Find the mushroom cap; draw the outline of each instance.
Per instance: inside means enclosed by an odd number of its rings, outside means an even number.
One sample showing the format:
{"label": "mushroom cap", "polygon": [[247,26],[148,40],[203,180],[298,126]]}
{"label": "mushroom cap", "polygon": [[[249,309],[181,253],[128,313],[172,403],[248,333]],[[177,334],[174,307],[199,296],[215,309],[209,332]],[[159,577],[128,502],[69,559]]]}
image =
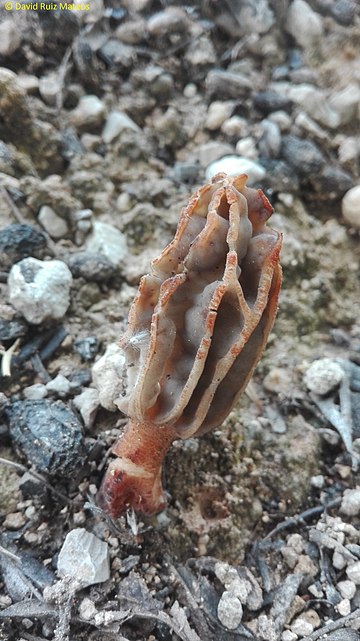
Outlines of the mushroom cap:
{"label": "mushroom cap", "polygon": [[150,422],[155,426],[173,425],[178,437],[185,438],[204,433],[220,425],[229,413],[247,384],[262,353],[275,318],[281,281],[279,258],[281,234],[266,225],[273,210],[263,191],[246,187],[247,176],[228,177],[224,174],[218,174],[196,192],[182,211],[174,239],[152,263],[152,272],[141,279],[138,292],[129,313],[128,329],[121,342],[126,358],[125,395],[116,401],[119,408],[133,420]]}

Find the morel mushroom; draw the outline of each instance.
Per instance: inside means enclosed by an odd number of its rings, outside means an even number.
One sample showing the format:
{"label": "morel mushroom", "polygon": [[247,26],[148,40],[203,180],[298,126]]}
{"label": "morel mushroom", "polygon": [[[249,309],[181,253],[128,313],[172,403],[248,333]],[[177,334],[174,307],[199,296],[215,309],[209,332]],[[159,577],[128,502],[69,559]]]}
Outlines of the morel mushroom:
{"label": "morel mushroom", "polygon": [[248,382],[264,348],[276,315],[281,278],[279,259],[282,235],[265,225],[273,210],[263,192],[246,187],[247,175],[229,178],[221,172],[198,191],[182,211],[174,239],[152,263],[152,272],[141,279],[138,293],[130,310],[127,331],[120,343],[126,354],[126,395],[116,400],[116,405],[130,418],[124,433],[112,449],[117,458],[110,463],[98,494],[98,504],[113,517],[120,516],[129,506],[149,515],[163,509],[166,504],[161,482],[161,467],[166,452],[175,439],[201,435],[219,426],[230,412]]}

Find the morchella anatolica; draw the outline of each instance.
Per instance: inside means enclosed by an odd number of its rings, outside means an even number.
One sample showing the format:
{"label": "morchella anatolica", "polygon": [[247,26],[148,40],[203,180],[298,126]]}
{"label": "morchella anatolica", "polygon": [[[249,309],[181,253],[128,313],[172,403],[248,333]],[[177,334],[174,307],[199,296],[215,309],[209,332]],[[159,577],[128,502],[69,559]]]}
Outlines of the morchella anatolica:
{"label": "morchella anatolica", "polygon": [[247,176],[228,177],[218,173],[211,181],[196,192],[182,211],[174,239],[152,263],[152,272],[141,279],[138,292],[130,310],[127,331],[120,344],[126,354],[125,382],[126,394],[114,402],[130,418],[124,432],[112,449],[116,457],[107,468],[97,499],[100,506],[113,517],[119,516],[129,507],[144,513],[151,514],[161,510],[166,504],[161,482],[161,467],[165,455],[174,439],[198,436],[216,428],[224,421],[247,384],[264,349],[276,315],[281,281],[279,258],[281,234],[266,225],[273,210],[263,191],[246,187]]}

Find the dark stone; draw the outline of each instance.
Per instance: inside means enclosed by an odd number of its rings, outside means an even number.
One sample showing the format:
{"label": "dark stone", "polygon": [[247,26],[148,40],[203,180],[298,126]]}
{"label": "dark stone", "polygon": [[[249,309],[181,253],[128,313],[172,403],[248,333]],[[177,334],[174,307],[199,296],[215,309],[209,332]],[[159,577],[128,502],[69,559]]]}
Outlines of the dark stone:
{"label": "dark stone", "polygon": [[20,319],[4,320],[0,318],[0,341],[6,341],[16,339],[16,338],[25,336],[27,332],[27,325],[25,321]]}
{"label": "dark stone", "polygon": [[[12,224],[0,230],[0,255],[5,253],[5,264],[11,264],[29,256],[36,256],[46,245],[46,238],[44,234],[31,225],[23,224]],[[2,255],[0,262],[4,259]]]}
{"label": "dark stone", "polygon": [[104,256],[100,254],[96,254],[88,252],[78,252],[67,257],[66,262],[72,274],[75,278],[82,277],[88,281],[105,282],[115,275],[116,271],[116,267]]}
{"label": "dark stone", "polygon": [[321,151],[312,141],[299,138],[291,135],[283,136],[281,148],[281,155],[294,170],[302,177],[310,177],[321,170],[325,163],[325,159]]}
{"label": "dark stone", "polygon": [[253,99],[254,107],[258,110],[265,115],[275,111],[280,110],[290,111],[292,107],[292,101],[284,95],[279,94],[275,91],[269,91],[259,92],[255,95]]}
{"label": "dark stone", "polygon": [[73,371],[68,377],[73,387],[74,392],[77,388],[82,389],[80,388],[91,384],[92,378],[91,370],[88,368],[78,369]]}
{"label": "dark stone", "polygon": [[356,7],[355,3],[351,0],[338,0],[331,4],[329,8],[329,12],[332,17],[341,25],[348,26],[352,24],[354,20]]}
{"label": "dark stone", "polygon": [[81,423],[75,414],[61,401],[54,402],[49,400],[28,400],[26,401],[16,401],[4,409],[4,415],[8,422],[11,436],[16,445],[22,450],[29,463],[33,464],[39,472],[43,472],[53,475],[69,476],[84,463],[85,448]]}
{"label": "dark stone", "polygon": [[84,361],[90,361],[94,359],[98,352],[99,348],[99,342],[96,336],[89,336],[83,339],[77,339],[74,344],[74,347]]}
{"label": "dark stone", "polygon": [[49,490],[40,479],[35,478],[31,473],[25,472],[21,478],[19,482],[19,488],[21,491],[24,500],[35,500],[39,503],[45,503],[49,496]]}
{"label": "dark stone", "polygon": [[263,188],[269,188],[276,192],[284,192],[295,193],[299,191],[299,181],[298,177],[292,168],[285,161],[265,158],[261,158],[260,161],[262,165],[267,171],[266,175],[261,181]]}
{"label": "dark stone", "polygon": [[311,183],[316,191],[325,199],[336,199],[341,197],[354,185],[352,177],[349,173],[340,168],[333,165],[326,165],[321,172],[311,177]]}
{"label": "dark stone", "polygon": [[199,173],[200,166],[197,164],[189,162],[179,162],[174,165],[173,170],[174,179],[179,182],[192,183],[196,181]]}
{"label": "dark stone", "polygon": [[207,75],[205,84],[208,92],[211,96],[221,97],[222,100],[230,98],[238,99],[249,94],[253,85],[252,80],[244,74],[220,69],[212,69]]}

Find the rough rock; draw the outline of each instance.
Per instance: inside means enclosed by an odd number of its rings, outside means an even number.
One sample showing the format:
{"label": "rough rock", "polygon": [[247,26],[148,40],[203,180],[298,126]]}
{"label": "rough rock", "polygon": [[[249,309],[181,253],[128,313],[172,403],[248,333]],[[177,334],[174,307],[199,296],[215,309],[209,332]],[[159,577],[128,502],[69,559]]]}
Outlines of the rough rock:
{"label": "rough rock", "polygon": [[44,234],[31,225],[25,224],[12,224],[0,230],[0,264],[5,267],[23,258],[31,256],[40,256],[46,245],[46,238]]}
{"label": "rough rock", "polygon": [[67,257],[66,261],[68,266],[74,277],[81,277],[89,281],[100,282],[106,282],[116,273],[116,269],[112,262],[107,257],[100,253],[78,252]]}
{"label": "rough rock", "polygon": [[304,375],[304,382],[308,389],[313,392],[320,395],[326,395],[337,387],[340,383],[344,376],[344,371],[338,362],[329,358],[323,358],[313,362]]}
{"label": "rough rock", "polygon": [[86,130],[95,128],[101,125],[105,117],[105,113],[106,111],[105,106],[101,100],[95,95],[86,95],[81,97],[77,106],[70,115],[70,119],[75,126],[82,130]]}
{"label": "rough rock", "polygon": [[75,397],[73,402],[75,406],[79,411],[84,422],[84,424],[87,429],[91,429],[95,419],[97,411],[99,407],[99,394],[97,390],[93,388],[85,388],[81,394]]}
{"label": "rough rock", "polygon": [[357,516],[360,512],[360,487],[353,489],[346,489],[343,495],[341,504],[340,511],[347,516]]}
{"label": "rough rock", "polygon": [[96,221],[93,225],[92,233],[88,237],[86,243],[86,251],[95,254],[100,254],[110,261],[112,265],[117,266],[125,260],[127,253],[127,247],[126,236],[115,227],[107,223]]}
{"label": "rough rock", "polygon": [[72,282],[71,272],[63,262],[58,260],[42,261],[29,257],[12,266],[8,279],[9,299],[14,308],[23,314],[27,321],[36,325],[49,320],[63,318],[70,304],[70,289]]}
{"label": "rough rock", "polygon": [[232,630],[236,629],[242,620],[243,612],[242,606],[240,601],[238,597],[233,593],[225,590],[222,595],[218,604],[217,613],[219,620],[228,630]]}
{"label": "rough rock", "polygon": [[8,421],[10,433],[14,441],[21,449],[29,462],[35,466],[38,471],[51,475],[60,475],[65,476],[73,473],[79,466],[84,454],[84,445],[81,425],[76,415],[60,401],[38,400],[14,401],[3,411]]}
{"label": "rough rock", "polygon": [[123,380],[125,361],[125,356],[123,350],[116,344],[114,343],[107,346],[105,353],[94,365],[92,369],[92,375],[93,383],[98,391],[100,404],[106,409],[113,411],[117,410],[116,399],[120,397],[123,391]]}
{"label": "rough rock", "polygon": [[64,577],[70,577],[79,582],[81,588],[106,581],[110,578],[109,553],[107,544],[83,528],[76,528],[68,533],[59,554],[58,561],[58,573]]}

